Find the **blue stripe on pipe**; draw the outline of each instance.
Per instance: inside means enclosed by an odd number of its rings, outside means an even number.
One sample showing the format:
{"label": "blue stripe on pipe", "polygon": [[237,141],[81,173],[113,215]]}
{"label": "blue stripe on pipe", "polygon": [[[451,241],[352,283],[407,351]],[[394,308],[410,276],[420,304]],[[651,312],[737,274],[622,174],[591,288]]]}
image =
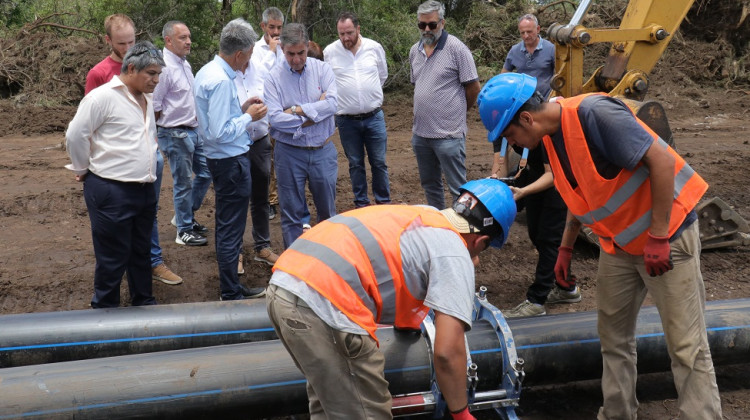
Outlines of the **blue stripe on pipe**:
{"label": "blue stripe on pipe", "polygon": [[392,369],[388,369],[384,370],[384,373],[394,373],[412,371],[425,370],[429,370],[431,366],[427,365],[423,365],[423,366],[410,367],[404,368]]}
{"label": "blue stripe on pipe", "polygon": [[[518,346],[515,348],[518,350],[558,346],[574,344],[586,344],[599,342],[598,338],[593,339],[566,341]],[[718,331],[723,331],[743,329],[750,329],[750,325],[744,325],[738,326],[717,327],[707,328],[707,332]],[[488,349],[472,351],[470,352],[472,355],[486,353],[502,353],[502,348],[495,348],[493,349]],[[664,336],[664,333],[650,333],[636,336],[636,339],[641,338],[651,338]]]}
{"label": "blue stripe on pipe", "polygon": [[128,342],[154,340],[178,338],[185,338],[211,336],[240,334],[247,333],[274,332],[272,326],[267,328],[263,328],[248,330],[241,330],[183,334],[146,337],[124,338],[103,340],[62,343],[55,343],[7,347],[0,347],[0,352],[5,351],[26,350],[31,349],[48,348],[93,345],[111,343]]}

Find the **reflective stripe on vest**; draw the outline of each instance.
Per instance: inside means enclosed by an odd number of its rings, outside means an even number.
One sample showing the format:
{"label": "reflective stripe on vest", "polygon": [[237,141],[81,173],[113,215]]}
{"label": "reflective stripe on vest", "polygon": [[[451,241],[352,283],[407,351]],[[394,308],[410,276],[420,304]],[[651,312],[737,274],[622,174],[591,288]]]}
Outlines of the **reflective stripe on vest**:
{"label": "reflective stripe on vest", "polygon": [[303,281],[329,301],[351,320],[359,325],[375,338],[376,323],[390,324],[406,328],[417,328],[429,310],[422,302],[428,282],[423,279],[405,280],[401,263],[400,237],[404,230],[418,220],[426,227],[444,228],[458,233],[441,213],[433,209],[423,207],[400,205],[368,207],[347,212],[326,220],[299,238],[280,256],[273,269],[284,271]]}
{"label": "reflective stripe on vest", "polygon": [[[623,169],[615,178],[608,180],[601,179],[590,155],[578,117],[578,107],[583,99],[589,95],[581,95],[573,98],[557,100],[562,108],[561,123],[565,144],[574,176],[585,181],[573,189],[565,176],[556,151],[550,137],[545,135],[544,141],[555,179],[555,184],[566,202],[571,213],[582,223],[590,227],[600,238],[600,244],[605,252],[614,253],[614,243],[631,254],[641,254],[651,222],[651,199],[648,167],[641,163],[632,170]],[[706,190],[707,185],[683,159],[649,128],[641,120],[635,119],[654,139],[658,145],[666,149],[675,159],[673,202],[669,230],[670,236],[677,230],[687,214],[695,205]]]}

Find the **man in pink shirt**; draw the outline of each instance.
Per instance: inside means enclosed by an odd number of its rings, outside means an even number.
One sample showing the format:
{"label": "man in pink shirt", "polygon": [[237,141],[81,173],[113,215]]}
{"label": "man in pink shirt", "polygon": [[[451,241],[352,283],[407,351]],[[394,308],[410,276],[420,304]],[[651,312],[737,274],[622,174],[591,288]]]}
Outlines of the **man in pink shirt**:
{"label": "man in pink shirt", "polygon": [[119,75],[123,59],[129,48],[135,44],[135,29],[133,21],[127,16],[123,14],[114,14],[105,18],[104,25],[106,34],[104,38],[112,50],[111,54],[96,65],[89,71],[86,78],[85,95],[95,88],[104,84],[110,81],[114,75]]}

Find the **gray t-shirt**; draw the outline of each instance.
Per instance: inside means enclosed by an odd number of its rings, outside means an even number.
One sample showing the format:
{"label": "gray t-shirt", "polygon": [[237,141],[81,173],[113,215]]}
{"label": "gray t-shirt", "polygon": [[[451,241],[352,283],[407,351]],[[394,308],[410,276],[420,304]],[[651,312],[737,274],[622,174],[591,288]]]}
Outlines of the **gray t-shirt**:
{"label": "gray t-shirt", "polygon": [[[424,300],[425,306],[454,317],[465,323],[470,329],[475,287],[475,278],[474,267],[467,249],[460,236],[450,230],[424,226],[418,218],[404,232],[400,238],[402,265],[406,283],[415,298]],[[368,335],[366,331],[347,317],[325,298],[299,278],[277,269],[269,282],[287,290],[300,298],[328,325],[337,330],[362,335]]]}

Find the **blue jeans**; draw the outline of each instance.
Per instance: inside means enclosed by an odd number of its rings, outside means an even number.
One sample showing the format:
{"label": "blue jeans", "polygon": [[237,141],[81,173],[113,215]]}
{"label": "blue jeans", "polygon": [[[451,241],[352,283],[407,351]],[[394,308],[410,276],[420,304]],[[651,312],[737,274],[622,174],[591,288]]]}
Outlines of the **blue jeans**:
{"label": "blue jeans", "polygon": [[412,140],[412,145],[417,161],[421,184],[425,192],[426,203],[438,209],[445,209],[445,194],[443,188],[442,174],[444,175],[454,202],[459,197],[459,188],[466,183],[465,148],[465,138],[428,139],[414,134]]}
{"label": "blue jeans", "polygon": [[302,233],[303,218],[307,212],[305,189],[306,182],[311,192],[316,209],[319,222],[336,215],[335,202],[336,185],[338,168],[337,153],[334,143],[329,142],[319,149],[308,150],[277,141],[274,150],[274,157],[281,217],[282,234],[285,248],[289,247]]}
{"label": "blue jeans", "polygon": [[391,203],[388,173],[386,162],[387,137],[383,111],[381,109],[378,113],[364,120],[350,119],[344,116],[337,116],[336,121],[342,146],[349,162],[349,172],[351,180],[355,207],[361,207],[369,205],[365,163],[365,151],[366,151],[372,174],[372,191],[377,204]]}
{"label": "blue jeans", "polygon": [[207,159],[207,164],[213,180],[215,192],[215,232],[216,254],[219,271],[219,276],[222,299],[227,300],[239,299],[242,295],[237,270],[238,259],[242,247],[252,186],[250,157],[249,152],[238,156],[222,159]]}
{"label": "blue jeans", "polygon": [[257,252],[264,248],[270,247],[270,230],[269,215],[270,211],[269,194],[272,148],[269,135],[255,141],[250,148],[251,172],[252,185],[251,190],[251,200],[250,209],[252,224],[252,234],[254,242],[254,250]]}
{"label": "blue jeans", "polygon": [[152,277],[148,252],[149,237],[152,233],[156,210],[155,188],[152,184],[125,183],[102,178],[92,173],[88,173],[84,180],[84,196],[91,223],[92,240],[96,261],[94,277],[94,291],[91,303],[92,308],[118,307],[120,303],[120,286],[123,274],[127,273],[129,291],[132,306],[157,304],[152,292]]}
{"label": "blue jeans", "polygon": [[[151,234],[151,247],[150,251],[151,267],[154,268],[162,264],[163,264],[162,250],[160,246],[158,224],[156,214],[153,221],[153,226]],[[156,180],[153,185],[154,185],[156,200],[156,209],[158,214],[159,205],[160,187],[161,187],[164,163],[161,153],[157,149],[156,158]]]}
{"label": "blue jeans", "polygon": [[203,143],[194,129],[158,127],[158,139],[159,147],[167,157],[172,175],[173,181],[173,195],[175,215],[178,232],[181,232],[192,229],[194,212],[199,209],[211,183],[211,175],[206,164],[206,157],[203,151]]}

